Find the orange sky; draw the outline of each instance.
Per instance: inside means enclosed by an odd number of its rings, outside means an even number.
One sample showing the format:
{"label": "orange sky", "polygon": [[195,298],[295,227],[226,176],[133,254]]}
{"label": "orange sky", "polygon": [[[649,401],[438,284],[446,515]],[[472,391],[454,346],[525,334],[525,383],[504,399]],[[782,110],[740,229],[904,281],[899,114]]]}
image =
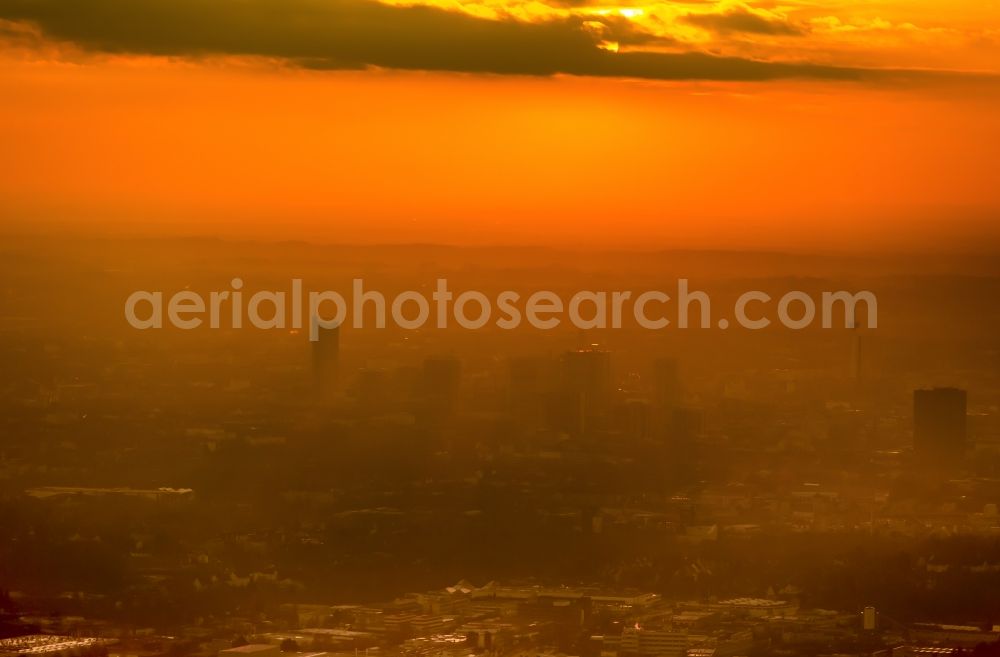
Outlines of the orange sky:
{"label": "orange sky", "polygon": [[[547,243],[669,247],[855,249],[991,248],[1000,241],[1000,191],[994,167],[1000,139],[995,79],[959,79],[684,81],[385,70],[308,70],[271,58],[224,55],[196,58],[86,52],[42,39],[40,43],[19,41],[0,60],[0,213],[14,226],[120,229],[133,233],[190,233],[352,242]],[[853,50],[820,33],[808,48],[823,50],[823,64],[866,66],[879,41]],[[981,71],[980,49],[971,47],[942,59]],[[536,5],[507,3],[510,11],[529,11]],[[462,11],[486,11],[492,4],[467,5]],[[917,56],[899,56],[900,67]],[[650,5],[636,19],[649,20]]]}

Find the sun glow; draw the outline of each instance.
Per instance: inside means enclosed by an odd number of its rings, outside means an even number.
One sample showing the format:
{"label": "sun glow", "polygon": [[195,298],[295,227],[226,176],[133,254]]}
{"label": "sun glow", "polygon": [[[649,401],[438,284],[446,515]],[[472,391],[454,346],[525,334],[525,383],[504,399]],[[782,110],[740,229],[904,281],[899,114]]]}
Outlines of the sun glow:
{"label": "sun glow", "polygon": [[[814,60],[837,65],[875,67],[951,69],[975,71],[1000,71],[1000,10],[967,0],[944,3],[934,0],[900,3],[847,2],[818,3],[807,0],[789,0],[773,6],[735,0],[718,0],[694,3],[669,2],[611,5],[576,2],[521,0],[383,0],[393,6],[430,6],[495,20],[510,18],[531,22],[572,19],[609,21],[607,27],[614,30],[614,19],[626,19],[633,34],[628,50],[695,49],[727,56],[750,56],[756,59]],[[605,42],[599,47],[609,50]]]}

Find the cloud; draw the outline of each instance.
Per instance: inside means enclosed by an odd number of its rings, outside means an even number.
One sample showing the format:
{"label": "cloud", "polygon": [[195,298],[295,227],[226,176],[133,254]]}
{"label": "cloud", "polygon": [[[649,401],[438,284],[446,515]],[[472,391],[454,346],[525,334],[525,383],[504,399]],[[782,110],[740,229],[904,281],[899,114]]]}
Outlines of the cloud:
{"label": "cloud", "polygon": [[[602,0],[543,0],[543,3],[551,7],[570,8],[575,8],[606,5],[607,3]],[[671,0],[671,5],[714,5],[717,0]],[[623,6],[630,6],[631,3],[627,2]]]}
{"label": "cloud", "polygon": [[[835,79],[858,79],[873,74],[865,70],[803,63],[764,62],[734,57],[719,57],[701,53],[627,52],[612,53],[598,48],[599,36],[574,17],[534,23],[515,20],[489,20],[426,6],[391,6],[367,0],[0,0],[0,19],[31,23],[50,39],[66,41],[96,52],[179,56],[248,55],[280,58],[304,67],[327,69],[378,67],[400,69],[531,75],[563,74],[672,80],[765,80],[796,77]],[[731,29],[762,30],[761,23],[729,14],[707,19],[703,16],[689,20],[720,20]],[[607,25],[622,43],[642,43],[645,33],[619,22]],[[779,29],[753,15],[771,30]]]}
{"label": "cloud", "polygon": [[683,22],[720,34],[743,33],[773,35],[796,36],[804,34],[803,29],[783,19],[775,19],[767,18],[751,12],[743,7],[722,13],[694,14],[688,14],[682,18]]}

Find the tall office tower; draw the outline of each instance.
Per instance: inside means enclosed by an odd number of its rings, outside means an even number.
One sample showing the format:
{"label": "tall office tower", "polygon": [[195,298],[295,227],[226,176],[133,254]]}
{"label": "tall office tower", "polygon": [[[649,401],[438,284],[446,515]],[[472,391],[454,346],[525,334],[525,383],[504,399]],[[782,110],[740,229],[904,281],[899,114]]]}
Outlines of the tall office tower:
{"label": "tall office tower", "polygon": [[913,396],[914,414],[914,448],[918,457],[924,460],[956,460],[962,456],[966,448],[967,432],[967,394],[965,390],[954,388],[915,389]]}
{"label": "tall office tower", "polygon": [[609,414],[613,390],[611,370],[611,353],[594,347],[567,352],[561,360],[560,402],[563,428],[572,434],[583,434],[592,428]]}
{"label": "tall office tower", "polygon": [[448,356],[427,358],[424,362],[420,380],[421,387],[420,396],[424,402],[425,410],[438,417],[449,414],[454,410],[457,404],[461,374],[461,363],[457,358]]}
{"label": "tall office tower", "polygon": [[591,346],[591,348],[572,351],[565,353],[563,360],[563,379],[565,384],[572,389],[586,395],[593,404],[608,404],[612,392],[611,353]]}
{"label": "tall office tower", "polygon": [[669,442],[672,430],[673,414],[675,410],[681,407],[683,396],[680,382],[678,361],[673,358],[656,358],[652,363],[651,389],[652,415],[650,431],[651,437],[662,442]]}
{"label": "tall office tower", "polygon": [[318,339],[312,343],[312,366],[315,390],[320,397],[326,397],[333,393],[337,388],[339,376],[340,346],[340,326],[327,329],[319,329]]}
{"label": "tall office tower", "polygon": [[682,400],[682,392],[679,374],[678,360],[671,358],[658,358],[653,361],[653,374],[652,378],[653,390],[653,402],[658,408],[671,409],[679,407]]}

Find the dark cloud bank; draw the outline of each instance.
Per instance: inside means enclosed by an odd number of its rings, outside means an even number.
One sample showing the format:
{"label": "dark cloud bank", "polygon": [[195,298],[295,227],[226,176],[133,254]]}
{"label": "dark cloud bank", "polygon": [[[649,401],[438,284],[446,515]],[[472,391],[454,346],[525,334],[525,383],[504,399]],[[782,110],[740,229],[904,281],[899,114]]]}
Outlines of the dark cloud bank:
{"label": "dark cloud bank", "polygon": [[[29,22],[51,38],[72,42],[97,52],[185,56],[229,54],[277,57],[301,66],[331,69],[377,67],[400,69],[535,75],[563,74],[672,80],[765,80],[783,78],[859,79],[874,76],[874,71],[800,63],[778,63],[694,53],[607,52],[597,47],[597,37],[576,19],[529,23],[513,20],[487,20],[429,7],[392,7],[368,0],[0,0],[0,19]],[[731,29],[746,28],[739,19],[721,17]],[[624,42],[642,42],[643,32],[622,35]],[[620,33],[621,24],[608,25]]]}

